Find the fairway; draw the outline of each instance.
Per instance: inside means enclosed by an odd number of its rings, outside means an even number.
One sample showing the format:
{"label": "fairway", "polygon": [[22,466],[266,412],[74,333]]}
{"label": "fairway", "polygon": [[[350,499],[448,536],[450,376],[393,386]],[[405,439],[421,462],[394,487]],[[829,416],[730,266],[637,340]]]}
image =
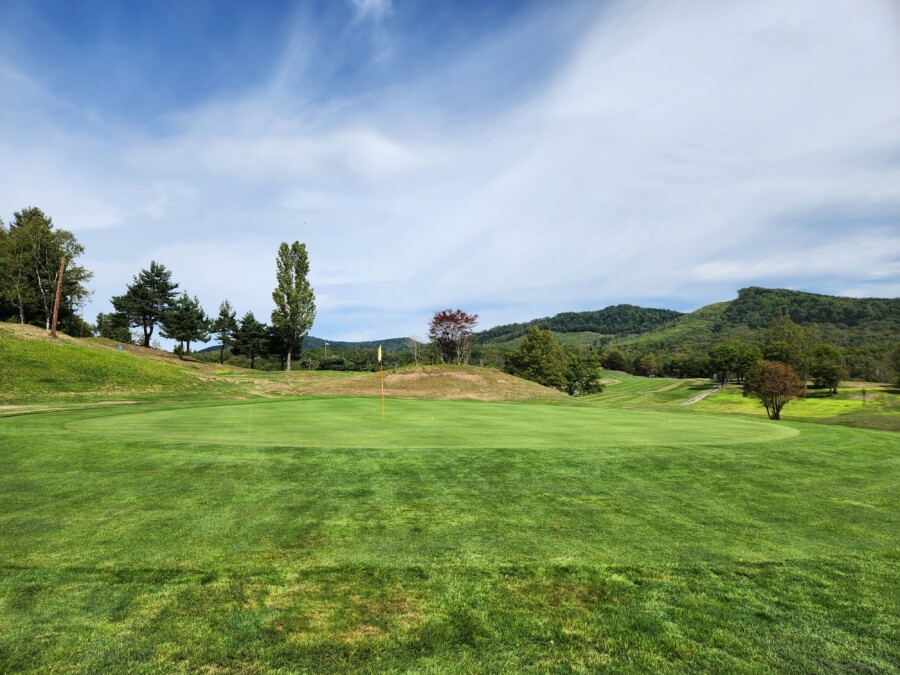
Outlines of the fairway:
{"label": "fairway", "polygon": [[67,423],[67,429],[74,432],[139,439],[252,446],[359,448],[591,448],[642,445],[703,445],[781,441],[797,434],[797,430],[783,425],[724,417],[567,406],[557,406],[460,401],[389,400],[384,422],[379,400],[371,398],[314,398],[190,407],[180,406],[151,411],[106,413]]}

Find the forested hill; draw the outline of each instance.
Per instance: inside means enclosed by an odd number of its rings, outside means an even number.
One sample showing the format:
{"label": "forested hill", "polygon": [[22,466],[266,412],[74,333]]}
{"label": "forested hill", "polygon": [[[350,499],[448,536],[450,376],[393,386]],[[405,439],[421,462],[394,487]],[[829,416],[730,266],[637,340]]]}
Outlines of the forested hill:
{"label": "forested hill", "polygon": [[756,287],[749,287],[738,291],[738,298],[730,303],[726,309],[723,318],[730,325],[742,325],[752,328],[765,328],[775,316],[788,315],[797,324],[831,324],[848,328],[878,325],[884,328],[900,332],[900,299],[838,297],[780,289],[771,289]]}
{"label": "forested hill", "polygon": [[862,298],[837,297],[789,290],[750,287],[739,290],[737,299],[706,306],[678,318],[667,326],[637,336],[614,341],[616,345],[642,352],[649,352],[660,358],[677,354],[688,355],[705,355],[712,346],[735,339],[759,344],[766,328],[773,318],[786,314],[796,323],[814,328],[819,340],[839,346],[851,362],[864,357],[879,360],[900,340],[900,299]]}
{"label": "forested hill", "polygon": [[[342,349],[375,350],[381,345],[384,352],[400,352],[409,350],[408,338],[389,338],[389,339],[369,341],[353,342],[344,342],[328,340],[328,348],[338,350]],[[311,336],[307,336],[304,340],[303,347],[307,349],[322,349],[326,346],[324,339]]]}
{"label": "forested hill", "polygon": [[478,334],[478,343],[502,343],[511,341],[522,336],[533,326],[559,333],[591,333],[616,336],[640,334],[661,327],[683,315],[675,310],[645,308],[627,304],[621,304],[594,311],[576,312],[565,312],[553,316],[533,320],[526,323],[509,324],[495,327]]}

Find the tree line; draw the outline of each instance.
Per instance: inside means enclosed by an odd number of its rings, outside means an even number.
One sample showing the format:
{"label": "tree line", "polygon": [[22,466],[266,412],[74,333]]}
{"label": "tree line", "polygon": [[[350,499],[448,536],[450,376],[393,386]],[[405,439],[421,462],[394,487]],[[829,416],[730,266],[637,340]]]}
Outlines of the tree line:
{"label": "tree line", "polygon": [[149,347],[158,326],[162,337],[176,341],[176,353],[183,357],[191,353],[191,343],[205,343],[214,335],[220,343],[219,361],[224,362],[225,347],[230,347],[233,353],[247,355],[252,369],[258,356],[277,355],[282,369],[289,371],[315,318],[315,296],[308,279],[309,263],[305,245],[295,241],[290,247],[285,241],[280,245],[276,259],[276,286],[272,296],[275,306],[271,314],[271,325],[260,323],[250,310],[238,321],[230,300],[224,299],[215,318],[208,317],[196,296],[192,297],[185,291],[175,294],[180,285],[172,280],[172,273],[162,264],[152,260],[148,269],[142,269],[127,286],[125,293],[110,300],[115,311],[97,316],[97,331],[100,336],[123,342],[131,342],[131,330],[137,328],[141,345]]}
{"label": "tree line", "polygon": [[[854,347],[847,351],[819,337],[816,326],[799,326],[798,320],[827,321],[864,330],[873,325],[892,330],[900,323],[900,302],[896,299],[849,299],[774,289],[748,288],[739,290],[739,297],[725,309],[725,320],[745,326],[738,332],[712,327],[712,335],[728,336],[704,350],[670,351],[665,344],[646,344],[639,348],[612,344],[562,348],[552,332],[603,332],[609,340],[663,326],[683,315],[675,311],[617,305],[593,312],[568,312],[523,324],[512,324],[474,333],[479,315],[451,309],[436,311],[428,327],[428,342],[407,338],[401,348],[387,351],[386,362],[394,367],[421,363],[466,363],[499,368],[572,393],[590,393],[600,387],[599,367],[644,376],[709,377],[742,382],[750,368],[761,359],[787,364],[804,380],[834,390],[840,378],[886,380],[890,374],[900,375],[900,344],[877,358]],[[93,326],[82,320],[77,311],[91,295],[86,285],[93,275],[78,261],[85,250],[73,233],[56,227],[50,217],[34,206],[17,211],[8,225],[0,219],[0,318],[50,328],[60,258],[65,259],[58,328],[74,336],[98,335],[122,342],[136,342],[150,347],[155,333],[177,342],[176,352],[185,357],[197,343],[204,343],[214,336],[219,342],[218,361],[232,358],[253,367],[292,369],[315,317],[315,297],[308,280],[309,266],[305,245],[281,243],[276,258],[274,305],[269,325],[260,321],[249,311],[239,320],[229,300],[223,300],[215,317],[206,314],[197,298],[180,289],[167,268],[155,261],[135,275],[123,294],[112,298],[113,312],[99,314]],[[307,349],[300,360],[301,368],[371,370],[378,366],[374,349],[354,349],[344,345],[342,349]],[[761,342],[754,326],[766,325]],[[521,344],[515,350],[507,343],[514,338]]]}

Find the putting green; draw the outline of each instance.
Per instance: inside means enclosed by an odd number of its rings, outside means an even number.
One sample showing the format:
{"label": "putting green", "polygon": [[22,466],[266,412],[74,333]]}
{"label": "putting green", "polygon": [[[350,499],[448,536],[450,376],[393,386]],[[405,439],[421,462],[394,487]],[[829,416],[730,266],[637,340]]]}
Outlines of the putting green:
{"label": "putting green", "polygon": [[373,398],[318,398],[173,408],[80,418],[65,425],[74,432],[166,441],[261,446],[321,447],[393,447],[584,448],[631,445],[699,445],[778,441],[798,434],[796,430],[781,424],[689,413],[674,414],[598,408],[498,403],[469,401],[387,400],[385,422],[381,419],[381,401]]}

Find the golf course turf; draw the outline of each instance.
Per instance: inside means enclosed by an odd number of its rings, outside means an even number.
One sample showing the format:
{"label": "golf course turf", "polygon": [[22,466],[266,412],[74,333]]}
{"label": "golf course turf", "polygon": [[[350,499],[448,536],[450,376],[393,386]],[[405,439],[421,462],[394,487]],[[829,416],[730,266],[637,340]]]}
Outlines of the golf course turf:
{"label": "golf course turf", "polygon": [[854,671],[889,672],[899,667],[897,599],[900,595],[896,433],[686,412],[652,412],[559,405],[389,400],[383,423],[379,400],[337,397],[206,404],[152,404],[0,418],[0,671],[266,672],[323,671],[671,671],[767,672]]}
{"label": "golf course turf", "polygon": [[463,401],[390,400],[384,419],[377,398],[323,398],[181,407],[152,411],[117,411],[66,423],[70,432],[109,435],[137,439],[255,446],[405,448],[593,448],[627,445],[698,445],[776,441],[797,434],[793,428],[733,417],[686,415],[601,408]]}

